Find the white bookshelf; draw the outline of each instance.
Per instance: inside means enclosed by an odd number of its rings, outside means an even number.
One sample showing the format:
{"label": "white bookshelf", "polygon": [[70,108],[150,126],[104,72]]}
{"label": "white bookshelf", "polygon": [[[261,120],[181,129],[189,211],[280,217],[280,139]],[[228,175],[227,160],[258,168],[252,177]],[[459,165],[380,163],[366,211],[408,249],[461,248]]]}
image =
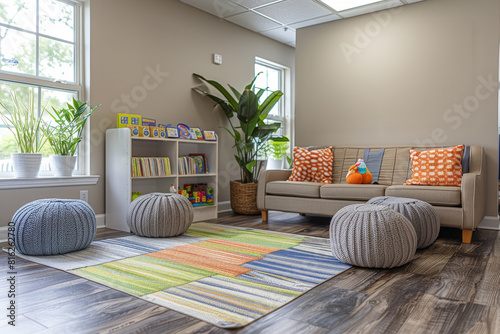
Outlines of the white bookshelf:
{"label": "white bookshelf", "polygon": [[[131,200],[132,192],[140,192],[144,194],[154,192],[161,192],[168,193],[170,187],[173,183],[177,189],[184,189],[184,184],[205,183],[214,189],[214,205],[194,207],[194,222],[210,219],[217,218],[218,194],[218,141],[211,141],[176,139],[163,139],[143,137],[132,137],[129,128],[117,128],[106,130],[106,227],[123,231],[130,231],[126,222],[126,213]],[[140,177],[132,177],[131,157],[169,157],[172,175],[164,176]],[[204,153],[208,163],[210,173],[200,174],[178,175],[177,164],[177,158],[191,153]]]}

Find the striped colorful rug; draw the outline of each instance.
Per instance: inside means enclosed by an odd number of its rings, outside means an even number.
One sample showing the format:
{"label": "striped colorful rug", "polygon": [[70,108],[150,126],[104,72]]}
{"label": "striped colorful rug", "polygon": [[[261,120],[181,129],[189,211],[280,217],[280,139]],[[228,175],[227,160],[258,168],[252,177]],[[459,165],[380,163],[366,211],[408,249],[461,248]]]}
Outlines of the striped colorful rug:
{"label": "striped colorful rug", "polygon": [[208,322],[220,327],[231,328],[241,327],[275,310],[316,286],[350,267],[332,256],[328,239],[204,223],[196,223],[182,236],[171,238],[148,238],[133,236],[93,242],[87,249],[63,255],[42,257],[22,256],[27,259],[63,270]]}

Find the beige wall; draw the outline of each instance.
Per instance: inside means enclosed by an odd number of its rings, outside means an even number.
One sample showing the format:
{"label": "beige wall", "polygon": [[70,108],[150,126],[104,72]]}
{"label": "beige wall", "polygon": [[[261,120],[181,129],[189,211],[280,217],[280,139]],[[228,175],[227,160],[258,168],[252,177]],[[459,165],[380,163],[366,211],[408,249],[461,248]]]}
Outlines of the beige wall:
{"label": "beige wall", "polygon": [[396,9],[301,29],[297,31],[296,72],[296,145],[343,145],[458,144],[482,145],[486,148],[487,162],[487,215],[497,216],[497,139],[499,53],[500,13],[498,0],[428,0]]}
{"label": "beige wall", "polygon": [[[219,158],[219,201],[229,201],[229,180],[237,178],[239,174],[234,165],[231,139],[220,127],[225,124],[223,112],[211,110],[212,103],[192,92],[191,88],[199,83],[192,76],[193,71],[223,83],[230,83],[235,87],[242,88],[253,79],[255,57],[259,56],[287,66],[293,69],[295,52],[292,48],[222,20],[175,0],[90,0],[90,82],[90,101],[92,105],[103,103],[91,118],[91,173],[101,175],[98,185],[90,187],[73,187],[0,191],[0,209],[1,215],[0,226],[5,226],[19,206],[36,199],[51,197],[79,198],[79,189],[89,189],[89,201],[98,215],[105,212],[105,195],[104,136],[106,128],[115,127],[117,112],[127,111],[154,118],[163,123],[177,124],[181,122],[204,129],[213,129],[220,135]],[[223,54],[223,65],[212,65],[212,53]],[[156,81],[149,72],[158,69],[162,73]],[[134,107],[121,100],[128,95]]]}

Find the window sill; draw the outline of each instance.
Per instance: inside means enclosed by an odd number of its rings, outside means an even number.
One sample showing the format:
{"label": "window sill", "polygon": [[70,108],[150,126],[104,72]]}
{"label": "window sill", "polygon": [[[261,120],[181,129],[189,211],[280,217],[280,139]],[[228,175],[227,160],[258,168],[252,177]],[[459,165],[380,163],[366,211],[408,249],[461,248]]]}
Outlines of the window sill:
{"label": "window sill", "polygon": [[74,176],[62,177],[48,176],[44,176],[36,178],[0,178],[0,189],[17,189],[30,188],[70,186],[91,185],[96,185],[100,177],[99,175],[76,175]]}

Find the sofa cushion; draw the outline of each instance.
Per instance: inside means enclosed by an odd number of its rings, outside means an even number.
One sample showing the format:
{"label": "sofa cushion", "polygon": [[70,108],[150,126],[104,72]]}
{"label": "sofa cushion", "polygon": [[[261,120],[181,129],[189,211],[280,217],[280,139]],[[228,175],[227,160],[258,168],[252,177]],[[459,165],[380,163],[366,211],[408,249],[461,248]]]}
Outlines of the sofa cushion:
{"label": "sofa cushion", "polygon": [[299,147],[294,147],[293,152],[294,165],[292,173],[288,181],[301,181],[320,182],[326,184],[332,183],[333,159],[332,147],[331,146],[327,148],[309,151],[308,149]]}
{"label": "sofa cushion", "polygon": [[322,185],[322,183],[311,182],[285,181],[271,181],[266,186],[266,194],[289,196],[299,197],[318,198],[320,197],[320,188]]}
{"label": "sofa cushion", "polygon": [[330,184],[321,186],[320,191],[320,197],[326,199],[358,200],[366,201],[374,197],[384,196],[387,186],[382,185],[366,184]]}
{"label": "sofa cushion", "polygon": [[410,185],[448,186],[460,186],[462,178],[462,168],[461,161],[465,145],[457,145],[459,146],[444,148],[435,148],[423,151],[410,150],[410,156],[412,164],[412,169],[413,173],[411,179],[407,180],[405,184]]}
{"label": "sofa cushion", "polygon": [[461,187],[449,186],[432,186],[410,185],[395,185],[387,188],[385,192],[385,196],[390,196],[412,198],[427,202],[432,205],[445,206],[461,206]]}
{"label": "sofa cushion", "polygon": [[[393,184],[403,184],[408,178],[410,163],[409,146],[400,146],[396,147],[385,147],[378,180],[378,184],[389,186]],[[359,158],[364,159],[365,147],[342,146],[335,146],[333,154],[335,158],[333,164],[333,184],[346,184],[346,177],[349,167],[355,164]],[[383,147],[366,147],[374,151],[381,149]]]}

